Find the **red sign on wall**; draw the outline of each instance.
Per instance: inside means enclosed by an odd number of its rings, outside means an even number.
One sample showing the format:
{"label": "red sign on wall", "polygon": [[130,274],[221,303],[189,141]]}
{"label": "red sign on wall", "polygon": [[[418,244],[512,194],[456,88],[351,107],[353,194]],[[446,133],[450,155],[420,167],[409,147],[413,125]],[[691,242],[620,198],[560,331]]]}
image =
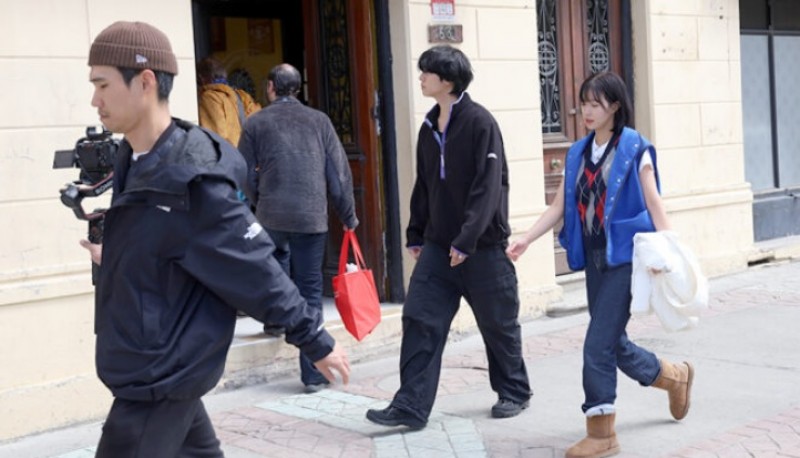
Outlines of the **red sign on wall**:
{"label": "red sign on wall", "polygon": [[435,21],[453,21],[455,17],[455,0],[431,0],[431,5],[432,19]]}

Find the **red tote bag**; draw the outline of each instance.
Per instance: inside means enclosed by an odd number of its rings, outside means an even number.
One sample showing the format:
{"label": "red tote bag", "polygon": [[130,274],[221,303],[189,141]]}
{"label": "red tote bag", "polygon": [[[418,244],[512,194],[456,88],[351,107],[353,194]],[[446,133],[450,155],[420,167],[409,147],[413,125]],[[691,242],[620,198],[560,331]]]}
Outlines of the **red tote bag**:
{"label": "red tote bag", "polygon": [[[381,320],[380,305],[372,271],[366,267],[355,232],[351,230],[345,230],[340,254],[338,275],[333,278],[332,283],[336,307],[346,328],[359,342],[374,329]],[[349,272],[345,271],[349,250],[352,245],[357,270]]]}

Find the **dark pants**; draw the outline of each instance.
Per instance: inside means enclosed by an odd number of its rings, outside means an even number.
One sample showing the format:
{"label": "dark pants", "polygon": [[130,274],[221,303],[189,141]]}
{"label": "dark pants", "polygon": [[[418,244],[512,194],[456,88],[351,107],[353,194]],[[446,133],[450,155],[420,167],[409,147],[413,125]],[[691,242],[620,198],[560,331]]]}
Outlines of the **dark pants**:
{"label": "dark pants", "polygon": [[[269,235],[275,244],[276,248],[274,256],[287,274],[292,278],[301,295],[307,302],[309,306],[317,310],[322,314],[322,302],[323,280],[322,268],[327,237],[327,233],[307,234],[268,230]],[[304,385],[321,384],[328,383],[324,376],[317,370],[312,361],[300,352],[301,381]]]}
{"label": "dark pants", "polygon": [[134,458],[223,457],[219,441],[216,437],[213,427],[201,400],[197,399],[180,401],[165,400],[157,402],[147,402],[131,401],[116,398],[104,424],[96,454],[97,458]]}
{"label": "dark pants", "polygon": [[605,249],[592,249],[586,251],[586,281],[589,312],[591,319],[587,330],[584,346],[583,384],[585,396],[585,402],[582,407],[584,412],[593,407],[604,404],[614,404],[616,398],[617,376],[617,368],[631,378],[646,386],[652,385],[660,371],[660,364],[654,354],[636,345],[628,339],[625,329],[630,317],[632,267],[630,263],[608,268],[605,259]]}
{"label": "dark pants", "polygon": [[401,385],[392,402],[394,406],[425,420],[430,414],[438,388],[443,352],[451,324],[463,296],[471,307],[485,345],[491,387],[502,398],[521,403],[529,400],[531,393],[522,353],[520,325],[518,321],[519,305],[515,268],[500,246],[478,250],[459,266],[450,267],[448,249],[426,242],[410,279],[409,291],[403,309],[403,335],[400,360],[400,373]]}

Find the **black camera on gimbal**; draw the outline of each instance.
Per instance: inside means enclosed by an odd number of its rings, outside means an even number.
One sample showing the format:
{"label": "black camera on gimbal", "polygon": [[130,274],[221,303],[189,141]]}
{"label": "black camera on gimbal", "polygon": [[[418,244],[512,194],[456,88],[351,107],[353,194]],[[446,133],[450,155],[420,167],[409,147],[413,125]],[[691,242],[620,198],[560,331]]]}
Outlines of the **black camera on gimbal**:
{"label": "black camera on gimbal", "polygon": [[113,167],[119,145],[119,141],[113,138],[111,132],[104,129],[100,130],[93,126],[86,128],[86,136],[77,141],[74,150],[57,150],[54,155],[53,168],[80,168],[79,180],[70,183],[60,190],[62,203],[73,211],[77,219],[89,221],[88,239],[93,243],[102,243],[104,209],[97,209],[88,214],[83,210],[81,202],[84,197],[97,197],[112,187]]}

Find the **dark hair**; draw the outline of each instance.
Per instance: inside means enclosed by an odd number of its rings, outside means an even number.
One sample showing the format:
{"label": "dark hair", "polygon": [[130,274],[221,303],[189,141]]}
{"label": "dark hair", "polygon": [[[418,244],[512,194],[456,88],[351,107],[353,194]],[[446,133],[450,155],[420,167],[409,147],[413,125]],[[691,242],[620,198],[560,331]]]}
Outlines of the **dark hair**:
{"label": "dark hair", "polygon": [[256,98],[255,82],[247,70],[243,68],[237,68],[230,73],[228,79],[228,83],[232,88],[246,91],[252,98]]}
{"label": "dark hair", "polygon": [[268,76],[268,80],[273,82],[274,89],[277,96],[294,96],[298,94],[300,90],[302,82],[300,72],[290,64],[284,63],[276,66],[271,69]]}
{"label": "dark hair", "polygon": [[202,83],[207,84],[217,79],[225,79],[227,76],[227,71],[220,61],[212,57],[206,57],[198,62],[196,67],[198,80],[199,78]]}
{"label": "dark hair", "polygon": [[593,100],[600,101],[602,97],[610,104],[618,103],[619,106],[614,115],[614,131],[618,131],[627,126],[632,126],[632,107],[631,100],[624,82],[617,74],[610,72],[601,72],[593,75],[586,79],[580,87],[579,96],[581,102],[588,102]]}
{"label": "dark hair", "polygon": [[436,74],[441,80],[453,83],[453,89],[451,93],[459,96],[466,90],[473,78],[473,74],[470,62],[464,53],[458,49],[447,45],[434,46],[421,54],[418,63],[418,67],[421,72]]}
{"label": "dark hair", "polygon": [[[157,80],[158,92],[157,91],[159,101],[167,101],[171,92],[175,75],[161,71],[153,71]],[[126,86],[130,87],[132,79],[144,71],[144,69],[126,68],[117,68],[121,73]]]}

